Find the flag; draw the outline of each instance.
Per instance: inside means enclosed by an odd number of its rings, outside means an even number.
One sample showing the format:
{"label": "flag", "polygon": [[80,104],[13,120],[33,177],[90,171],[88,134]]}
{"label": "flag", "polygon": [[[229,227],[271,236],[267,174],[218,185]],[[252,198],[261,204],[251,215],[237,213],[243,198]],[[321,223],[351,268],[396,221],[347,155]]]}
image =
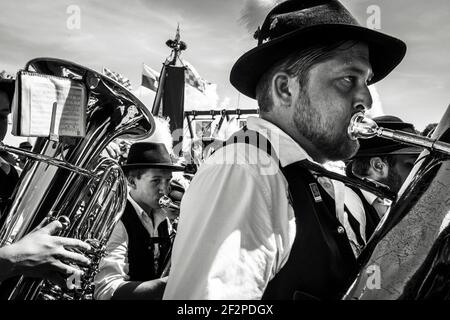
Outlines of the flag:
{"label": "flag", "polygon": [[200,77],[200,76],[193,66],[188,62],[185,60],[182,61],[186,68],[185,73],[185,82],[191,86],[199,90],[200,92],[205,93],[206,87],[206,86],[210,84],[210,83]]}
{"label": "flag", "polygon": [[103,74],[108,77],[117,82],[130,91],[132,90],[132,86],[130,80],[119,73],[113,71],[105,67],[103,67]]}
{"label": "flag", "polygon": [[[165,77],[163,94],[162,115],[170,118],[170,123],[171,133],[178,129],[183,129],[184,111],[184,102],[185,98],[184,94],[185,84],[184,77],[185,79],[185,71],[184,67],[178,66],[172,66],[170,65],[165,67]],[[174,141],[174,145],[180,142],[182,141]]]}
{"label": "flag", "polygon": [[151,90],[156,91],[157,91],[159,80],[159,73],[150,67],[145,64],[143,64],[142,80],[142,84],[141,85]]}

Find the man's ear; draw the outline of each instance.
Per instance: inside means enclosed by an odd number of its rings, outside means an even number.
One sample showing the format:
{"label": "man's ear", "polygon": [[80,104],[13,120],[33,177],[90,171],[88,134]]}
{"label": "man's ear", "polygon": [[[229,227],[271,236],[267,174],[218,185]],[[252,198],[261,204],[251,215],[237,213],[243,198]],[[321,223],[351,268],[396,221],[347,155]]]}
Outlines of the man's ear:
{"label": "man's ear", "polygon": [[128,176],[127,179],[128,185],[131,187],[129,188],[136,189],[136,186],[135,177],[131,176]]}
{"label": "man's ear", "polygon": [[284,107],[289,107],[292,103],[292,95],[290,87],[290,83],[291,77],[287,73],[283,72],[277,72],[272,79],[272,88],[274,100],[278,100],[280,105]]}
{"label": "man's ear", "polygon": [[388,175],[388,165],[379,157],[374,157],[370,159],[370,171],[376,176],[373,178],[386,178]]}

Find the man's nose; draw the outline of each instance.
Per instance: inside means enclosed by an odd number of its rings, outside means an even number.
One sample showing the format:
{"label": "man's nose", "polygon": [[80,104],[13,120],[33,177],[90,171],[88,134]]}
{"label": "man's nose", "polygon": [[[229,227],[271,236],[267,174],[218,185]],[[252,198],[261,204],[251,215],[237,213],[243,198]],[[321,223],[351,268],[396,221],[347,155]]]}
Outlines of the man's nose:
{"label": "man's nose", "polygon": [[360,87],[356,93],[354,98],[353,107],[358,111],[364,112],[365,111],[371,109],[373,102],[371,94],[369,88],[365,85]]}

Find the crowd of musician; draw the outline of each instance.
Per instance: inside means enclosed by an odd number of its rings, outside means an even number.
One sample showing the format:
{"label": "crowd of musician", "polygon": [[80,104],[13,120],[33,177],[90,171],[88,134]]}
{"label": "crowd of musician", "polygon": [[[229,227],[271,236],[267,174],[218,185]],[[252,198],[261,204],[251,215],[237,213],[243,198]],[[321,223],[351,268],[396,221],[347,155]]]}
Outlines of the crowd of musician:
{"label": "crowd of musician", "polygon": [[[102,154],[119,162],[127,178],[128,198],[125,210],[112,233],[95,279],[93,299],[339,299],[355,277],[357,258],[393,204],[392,200],[327,176],[325,171],[318,172],[307,164],[339,163],[342,175],[388,188],[392,193],[398,193],[423,149],[380,138],[355,141],[349,138],[347,132],[350,116],[371,108],[372,101],[368,87],[388,74],[403,58],[406,46],[399,40],[356,25],[352,16],[335,0],[321,9],[304,7],[303,2],[287,1],[272,10],[259,31],[257,47],[240,58],[231,71],[231,82],[242,93],[257,100],[260,108],[260,117],[249,117],[246,126],[224,142],[216,143],[202,151],[202,160],[192,151],[175,155],[167,120],[155,116],[156,133],[142,141],[115,139]],[[44,278],[64,287],[69,276],[79,272],[77,265],[88,266],[90,261],[81,253],[90,249],[88,244],[80,240],[55,236],[62,226],[58,220],[48,223],[44,222],[34,231],[15,243],[0,249],[0,281],[19,275]],[[0,155],[0,165],[2,210],[8,206],[26,160],[3,151]],[[380,127],[430,136],[435,126],[431,124],[423,133],[394,115],[385,115],[373,119]],[[2,80],[0,91],[2,139],[6,130],[13,80]],[[162,196],[169,196],[173,205],[169,207],[161,206]],[[320,25],[325,28],[304,28],[305,24]],[[32,146],[27,143],[19,147],[30,150]],[[345,25],[337,27],[335,21],[344,21]],[[312,16],[304,18],[303,11]]]}

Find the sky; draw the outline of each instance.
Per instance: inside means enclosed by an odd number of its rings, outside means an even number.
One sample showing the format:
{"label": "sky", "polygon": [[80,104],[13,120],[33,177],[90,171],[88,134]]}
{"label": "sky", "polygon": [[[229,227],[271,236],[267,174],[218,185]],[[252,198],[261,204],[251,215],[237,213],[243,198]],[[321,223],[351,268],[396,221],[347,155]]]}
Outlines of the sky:
{"label": "sky", "polygon": [[[30,60],[37,57],[52,57],[69,60],[100,71],[104,66],[123,74],[130,79],[134,87],[140,86],[143,62],[159,71],[163,62],[170,52],[164,41],[173,37],[178,23],[180,24],[182,40],[186,42],[188,49],[181,55],[192,64],[203,78],[217,85],[217,108],[256,108],[256,102],[238,93],[229,82],[229,73],[233,64],[242,54],[257,45],[252,36],[266,11],[255,9],[259,6],[268,7],[272,0],[132,0],[125,1],[111,0],[61,0],[57,1],[43,0],[0,0],[1,15],[0,20],[0,69],[14,74]],[[403,62],[385,79],[375,86],[385,114],[392,114],[415,124],[420,131],[429,123],[439,121],[450,102],[450,0],[342,0],[343,4],[354,14],[362,25],[379,28],[381,32],[393,35],[405,41],[408,47],[408,52]]]}

